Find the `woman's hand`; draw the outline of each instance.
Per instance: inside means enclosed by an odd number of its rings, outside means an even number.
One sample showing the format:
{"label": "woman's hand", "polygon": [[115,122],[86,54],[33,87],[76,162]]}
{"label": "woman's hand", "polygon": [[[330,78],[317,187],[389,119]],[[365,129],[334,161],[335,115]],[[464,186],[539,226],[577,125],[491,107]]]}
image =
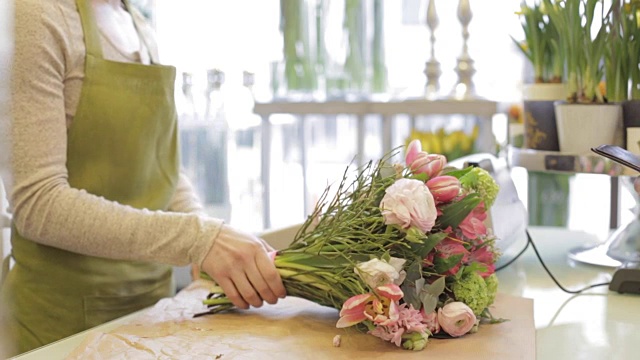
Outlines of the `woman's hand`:
{"label": "woman's hand", "polygon": [[246,309],[250,306],[260,307],[264,301],[270,304],[275,304],[279,298],[285,297],[286,291],[273,262],[267,252],[274,250],[262,240],[253,235],[242,232],[224,224],[219,235],[203,262],[202,268],[217,284],[221,286],[227,296],[237,308]]}

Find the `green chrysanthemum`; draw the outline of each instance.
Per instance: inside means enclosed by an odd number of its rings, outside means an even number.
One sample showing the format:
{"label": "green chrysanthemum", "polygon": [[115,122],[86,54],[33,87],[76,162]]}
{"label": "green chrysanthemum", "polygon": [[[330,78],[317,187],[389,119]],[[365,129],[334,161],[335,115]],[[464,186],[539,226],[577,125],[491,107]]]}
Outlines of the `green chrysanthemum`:
{"label": "green chrysanthemum", "polygon": [[452,290],[457,301],[461,301],[470,307],[476,316],[480,316],[484,309],[490,305],[490,298],[488,295],[488,290],[486,282],[480,275],[475,272],[471,272],[465,274],[452,285]]}
{"label": "green chrysanthemum", "polygon": [[485,170],[479,167],[475,167],[460,179],[463,189],[474,191],[483,199],[486,209],[491,208],[498,194],[499,186],[490,174]]}
{"label": "green chrysanthemum", "polygon": [[497,277],[495,273],[484,279],[485,282],[487,287],[487,293],[489,298],[489,302],[487,306],[491,305],[494,301],[497,293],[498,285],[499,282]]}

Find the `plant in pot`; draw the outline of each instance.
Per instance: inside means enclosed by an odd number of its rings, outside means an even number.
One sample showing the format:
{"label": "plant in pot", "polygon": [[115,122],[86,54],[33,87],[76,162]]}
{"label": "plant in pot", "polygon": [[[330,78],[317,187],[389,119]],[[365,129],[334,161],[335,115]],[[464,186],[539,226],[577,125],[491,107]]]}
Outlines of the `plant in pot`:
{"label": "plant in pot", "polygon": [[559,41],[559,35],[557,27],[546,13],[544,4],[540,1],[536,1],[531,6],[523,2],[520,7],[519,14],[524,35],[524,41],[519,41],[512,37],[517,46],[531,63],[534,75],[533,83],[524,85],[523,96],[524,130],[525,136],[524,147],[528,149],[558,151],[557,132],[553,102],[564,98],[565,86],[563,82],[564,68],[564,58]]}
{"label": "plant in pot", "polygon": [[560,35],[560,43],[565,59],[565,65],[567,76],[567,95],[565,101],[555,102],[555,110],[558,129],[559,147],[561,152],[573,154],[590,154],[590,148],[603,144],[622,144],[622,109],[620,104],[608,103],[599,85],[604,77],[604,67],[603,63],[608,33],[606,23],[610,10],[606,11],[603,0],[542,0],[551,19],[557,27]]}
{"label": "plant in pot", "polygon": [[638,143],[640,131],[640,0],[632,0],[628,1],[614,0],[611,7],[611,13],[608,19],[609,39],[609,44],[605,60],[607,83],[607,96],[609,101],[620,103],[622,107],[625,144],[628,150],[640,154],[640,147]]}

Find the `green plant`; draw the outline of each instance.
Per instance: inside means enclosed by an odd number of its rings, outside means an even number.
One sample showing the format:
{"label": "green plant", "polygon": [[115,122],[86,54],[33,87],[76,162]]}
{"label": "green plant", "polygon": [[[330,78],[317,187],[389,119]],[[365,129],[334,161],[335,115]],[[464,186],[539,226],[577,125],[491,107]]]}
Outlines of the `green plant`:
{"label": "green plant", "polygon": [[629,77],[631,81],[630,99],[640,100],[640,0],[632,0],[625,3],[623,7],[623,22],[627,27],[625,30],[629,33],[628,39],[627,56],[629,67],[628,66]]}
{"label": "green plant", "polygon": [[619,102],[626,100],[627,98],[629,79],[629,57],[627,49],[630,35],[629,30],[628,17],[623,16],[621,7],[620,0],[613,0],[611,6],[610,15],[606,20],[606,26],[608,34],[608,45],[605,52],[605,66],[606,92],[608,101]]}
{"label": "green plant", "polygon": [[544,8],[541,3],[536,3],[530,6],[523,2],[520,9],[521,9],[517,14],[522,17],[521,23],[525,38],[524,41],[518,41],[512,35],[512,39],[516,45],[530,61],[534,70],[534,83],[558,83],[562,82],[564,66],[563,61],[562,50],[558,43],[559,32],[557,28],[545,14]]}
{"label": "green plant", "polygon": [[308,35],[308,23],[305,8],[305,2],[301,0],[280,0],[281,19],[280,27],[283,37],[283,47],[285,66],[284,74],[287,85],[287,90],[300,91],[313,91],[316,87],[316,75],[311,59],[311,50]]}
{"label": "green plant", "polygon": [[559,35],[559,44],[565,57],[565,67],[567,75],[567,84],[568,92],[567,101],[573,103],[602,103],[607,102],[599,88],[599,84],[604,76],[604,69],[602,62],[604,56],[607,37],[606,27],[603,21],[593,23],[596,18],[596,6],[604,2],[600,0],[542,0],[550,19],[557,27]]}

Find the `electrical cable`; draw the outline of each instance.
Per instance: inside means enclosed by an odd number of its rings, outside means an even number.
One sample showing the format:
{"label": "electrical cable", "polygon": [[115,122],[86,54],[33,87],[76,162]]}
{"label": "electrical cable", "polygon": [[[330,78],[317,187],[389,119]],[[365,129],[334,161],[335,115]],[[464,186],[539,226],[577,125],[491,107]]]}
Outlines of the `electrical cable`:
{"label": "electrical cable", "polygon": [[570,290],[561,285],[545,264],[527,228],[525,231],[527,238],[527,242],[524,248],[516,255],[506,263],[500,266],[495,269],[496,272],[502,270],[510,265],[523,255],[530,246],[532,247],[535,253],[537,258],[542,266],[546,272],[557,286],[563,291],[570,294],[578,294],[589,289],[601,286],[606,286],[610,284],[610,282],[593,284],[579,290]]}
{"label": "electrical cable", "polygon": [[530,244],[529,241],[527,241],[525,247],[516,255],[506,263],[496,268],[495,271],[497,272],[507,267],[517,260],[529,247]]}
{"label": "electrical cable", "polygon": [[610,284],[610,282],[593,284],[579,290],[569,290],[562,286],[559,282],[551,272],[543,261],[541,256],[529,233],[528,229],[525,230],[526,234],[528,243],[530,243],[540,263],[544,269],[557,286],[563,291],[570,294],[577,294],[589,289],[601,286],[605,286]]}

